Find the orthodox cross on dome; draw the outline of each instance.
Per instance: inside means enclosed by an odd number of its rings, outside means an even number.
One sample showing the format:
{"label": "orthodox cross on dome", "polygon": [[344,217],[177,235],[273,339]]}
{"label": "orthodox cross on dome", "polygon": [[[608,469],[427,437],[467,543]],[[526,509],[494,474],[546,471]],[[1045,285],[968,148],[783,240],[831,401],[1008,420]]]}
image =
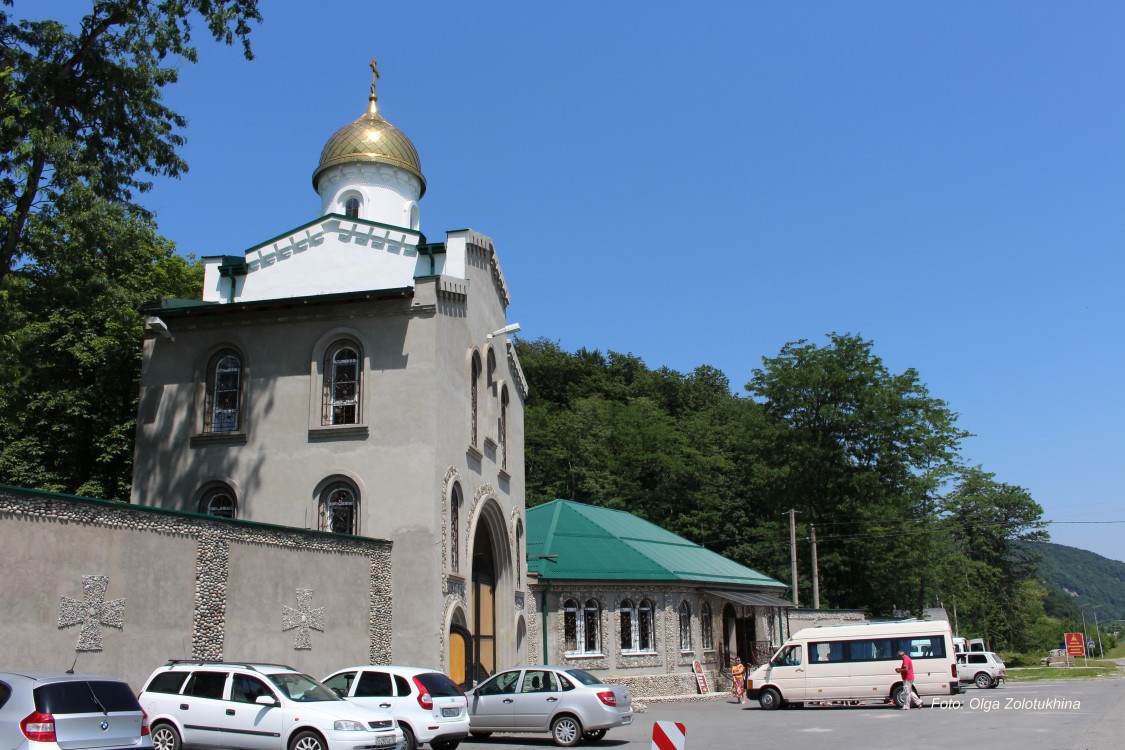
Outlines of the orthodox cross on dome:
{"label": "orthodox cross on dome", "polygon": [[377,60],[373,58],[368,64],[372,71],[372,75],[371,90],[369,98],[369,112],[377,112],[377,107],[376,103],[378,99],[376,92],[376,83],[380,76],[377,66]]}
{"label": "orthodox cross on dome", "polygon": [[102,650],[101,627],[112,627],[122,631],[124,624],[125,599],[105,601],[105,596],[109,580],[107,576],[93,576],[83,576],[84,601],[80,601],[64,596],[60,596],[59,629],[81,624],[82,626],[76,650],[80,652],[97,652]]}
{"label": "orthodox cross on dome", "polygon": [[294,645],[295,650],[312,650],[310,629],[323,632],[324,628],[324,608],[312,608],[313,591],[309,589],[296,589],[298,608],[284,607],[282,617],[282,631],[297,629]]}

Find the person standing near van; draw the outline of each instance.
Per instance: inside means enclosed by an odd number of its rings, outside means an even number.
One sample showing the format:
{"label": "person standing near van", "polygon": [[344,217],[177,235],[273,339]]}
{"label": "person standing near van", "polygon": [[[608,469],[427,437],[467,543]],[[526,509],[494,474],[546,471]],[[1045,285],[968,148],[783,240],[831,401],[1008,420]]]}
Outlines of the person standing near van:
{"label": "person standing near van", "polygon": [[731,671],[732,679],[732,693],[738,700],[739,705],[744,702],[745,694],[745,667],[739,657],[735,657]]}
{"label": "person standing near van", "polygon": [[924,705],[921,699],[917,697],[914,691],[913,684],[915,678],[912,660],[903,650],[899,650],[898,654],[902,660],[901,665],[895,669],[902,677],[903,703],[902,710],[909,710],[916,699],[918,708]]}

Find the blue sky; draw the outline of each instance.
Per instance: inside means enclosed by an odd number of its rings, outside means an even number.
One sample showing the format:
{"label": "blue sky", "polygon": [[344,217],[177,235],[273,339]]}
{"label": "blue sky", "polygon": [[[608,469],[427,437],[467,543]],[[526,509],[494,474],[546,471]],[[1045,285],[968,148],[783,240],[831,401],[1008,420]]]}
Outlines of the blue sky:
{"label": "blue sky", "polygon": [[[310,178],[327,137],[365,111],[371,56],[379,58],[381,113],[415,142],[429,186],[421,205],[423,231],[435,242],[448,230],[470,227],[493,237],[513,295],[509,315],[529,338],[548,337],[565,347],[632,352],[651,366],[689,371],[704,363],[724,370],[739,393],[763,357],[800,338],[822,343],[829,331],[860,333],[896,373],[911,366],[975,436],[964,444],[964,456],[1006,482],[1026,487],[1043,507],[1053,540],[1124,561],[1123,424],[1125,181],[1125,5],[1117,2],[731,2],[407,3],[268,0],[253,36],[254,62],[205,40],[200,28],[201,64],[186,67],[166,100],[187,119],[189,175],[159,183],[143,200],[183,253],[234,254],[315,217],[320,205]],[[75,18],[89,2],[54,0],[33,12]]]}

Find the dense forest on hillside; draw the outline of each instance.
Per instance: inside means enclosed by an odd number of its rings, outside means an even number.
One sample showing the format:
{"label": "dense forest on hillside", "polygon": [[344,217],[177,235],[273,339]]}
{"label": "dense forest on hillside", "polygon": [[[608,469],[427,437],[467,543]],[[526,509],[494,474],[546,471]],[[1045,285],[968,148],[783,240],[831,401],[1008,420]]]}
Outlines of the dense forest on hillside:
{"label": "dense forest on hillside", "polygon": [[1049,589],[1060,594],[1059,611],[1076,620],[1080,618],[1083,605],[1086,610],[1086,618],[1093,624],[1095,617],[1101,622],[1125,619],[1125,563],[1107,558],[1086,550],[1052,543],[1035,543],[1026,545],[1039,557],[1038,575]]}
{"label": "dense forest on hillside", "polygon": [[811,604],[811,535],[816,531],[821,606],[864,609],[878,616],[940,604],[957,609],[961,634],[986,637],[997,648],[1036,650],[1057,642],[1063,624],[1044,609],[1047,605],[1065,619],[1071,610],[1039,581],[1035,549],[1025,543],[1046,540],[1040,507],[1023,488],[999,482],[983,468],[964,465],[958,449],[966,433],[956,426],[956,413],[928,392],[915,370],[892,374],[874,352],[874,343],[853,335],[830,334],[823,346],[804,341],[791,343],[749,375],[744,396],[736,395],[722,372],[704,365],[685,375],[667,368],[650,369],[635,355],[584,350],[569,353],[550,340],[518,341],[518,353],[531,389],[525,412],[528,506],[560,498],[625,509],[785,583],[790,581],[789,510],[796,511],[800,603]]}

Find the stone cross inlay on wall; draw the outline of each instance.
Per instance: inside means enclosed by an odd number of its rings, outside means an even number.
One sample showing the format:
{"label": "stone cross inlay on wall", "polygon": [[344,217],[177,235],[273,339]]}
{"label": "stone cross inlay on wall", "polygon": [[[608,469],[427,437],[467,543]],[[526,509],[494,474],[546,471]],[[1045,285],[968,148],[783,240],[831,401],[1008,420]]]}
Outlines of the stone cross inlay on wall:
{"label": "stone cross inlay on wall", "polygon": [[285,605],[282,615],[282,631],[297,629],[294,645],[295,650],[312,650],[310,630],[324,631],[324,608],[312,608],[313,591],[309,589],[296,589],[296,595],[298,606],[296,610]]}
{"label": "stone cross inlay on wall", "polygon": [[81,624],[82,628],[76,648],[77,652],[97,652],[102,650],[102,627],[111,627],[122,631],[124,623],[125,599],[104,601],[109,581],[108,576],[83,576],[84,599],[80,601],[64,596],[60,596],[59,629]]}

